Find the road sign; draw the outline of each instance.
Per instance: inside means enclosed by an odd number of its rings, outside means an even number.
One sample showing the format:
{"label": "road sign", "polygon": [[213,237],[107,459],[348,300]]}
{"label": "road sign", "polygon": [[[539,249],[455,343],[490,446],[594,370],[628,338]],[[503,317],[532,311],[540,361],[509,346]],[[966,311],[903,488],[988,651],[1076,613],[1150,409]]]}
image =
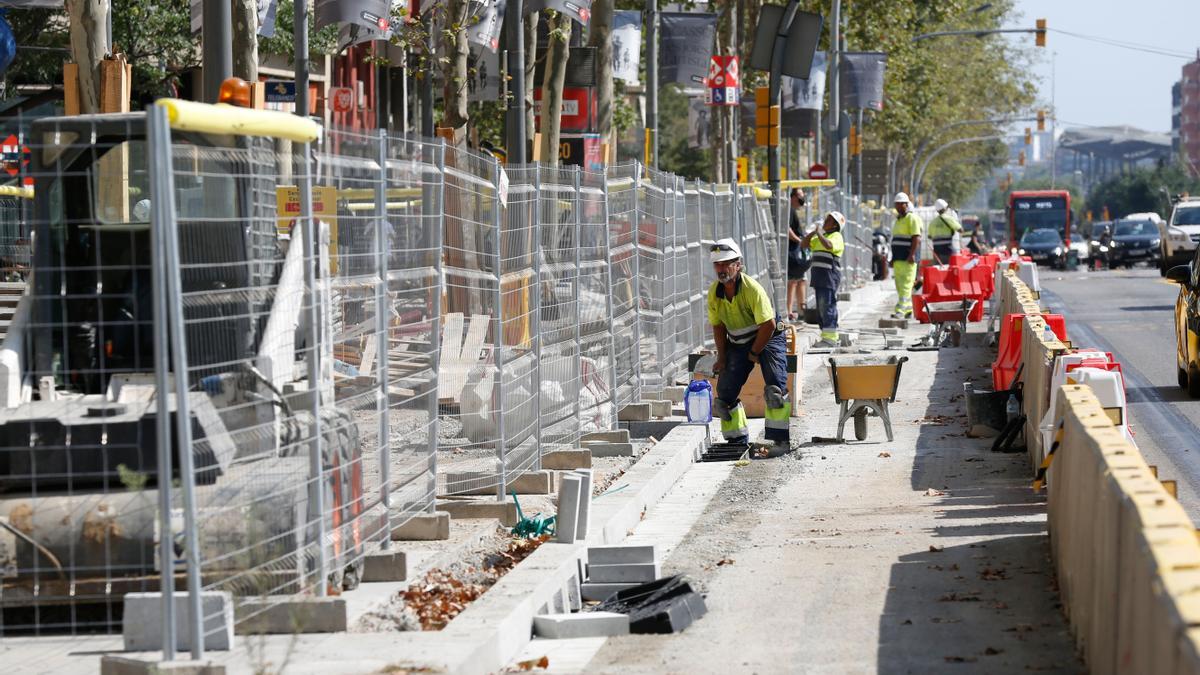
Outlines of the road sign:
{"label": "road sign", "polygon": [[808,174],[810,179],[816,180],[817,179],[828,179],[828,169],[825,165],[818,163],[814,163],[810,168]]}
{"label": "road sign", "polygon": [[276,103],[294,103],[296,99],[296,89],[294,81],[278,80],[267,80],[265,83],[265,101]]}
{"label": "road sign", "polygon": [[331,87],[328,91],[329,102],[331,110],[336,113],[347,113],[352,112],[355,108],[355,98],[353,89],[346,87]]}
{"label": "road sign", "polygon": [[[21,173],[22,167],[27,169],[30,161],[30,148],[20,145],[20,140],[15,134],[10,134],[0,145],[0,165],[9,176],[16,176]],[[22,182],[26,185],[33,185],[33,179],[28,175]]]}
{"label": "road sign", "polygon": [[735,106],[739,104],[739,77],[740,79],[738,56],[721,56],[711,56],[709,73],[706,79],[706,103],[710,105]]}

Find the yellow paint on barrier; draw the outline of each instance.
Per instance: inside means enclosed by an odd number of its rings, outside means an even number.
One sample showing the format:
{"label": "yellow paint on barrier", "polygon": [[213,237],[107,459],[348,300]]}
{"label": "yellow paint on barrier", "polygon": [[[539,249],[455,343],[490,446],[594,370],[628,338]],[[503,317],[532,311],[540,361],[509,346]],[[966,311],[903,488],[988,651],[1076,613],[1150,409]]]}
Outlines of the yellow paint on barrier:
{"label": "yellow paint on barrier", "polygon": [[[312,210],[313,216],[326,224],[329,228],[330,272],[335,275],[338,270],[338,240],[337,189],[331,186],[313,186],[312,191]],[[277,186],[277,235],[290,237],[294,221],[301,214],[300,205],[299,188],[295,186]]]}

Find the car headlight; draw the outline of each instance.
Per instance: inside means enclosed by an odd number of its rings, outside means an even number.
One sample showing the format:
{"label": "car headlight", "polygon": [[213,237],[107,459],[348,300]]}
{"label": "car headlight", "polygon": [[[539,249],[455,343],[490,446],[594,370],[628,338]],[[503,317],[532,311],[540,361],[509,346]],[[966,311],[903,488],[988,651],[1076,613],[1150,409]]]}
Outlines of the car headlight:
{"label": "car headlight", "polygon": [[1018,254],[1021,255],[1025,255],[1026,253],[1025,249],[1021,248],[1019,249],[1018,250]]}
{"label": "car headlight", "polygon": [[1093,240],[1089,243],[1093,246],[1099,246],[1100,244],[1100,242],[1095,240]]}
{"label": "car headlight", "polygon": [[1155,238],[1150,242],[1150,246],[1152,247],[1156,247],[1160,246],[1161,242],[1161,238]]}
{"label": "car headlight", "polygon": [[1114,241],[1109,245],[1113,248],[1120,248],[1122,243],[1118,241]]}
{"label": "car headlight", "polygon": [[1110,249],[1106,246],[1102,246],[1104,245],[1100,246],[1100,251],[1103,252],[1108,252],[1109,250]]}
{"label": "car headlight", "polygon": [[1062,254],[1062,248],[1061,246],[1054,248],[1054,253],[1056,256]]}
{"label": "car headlight", "polygon": [[1190,235],[1177,227],[1171,227],[1167,229],[1168,239],[1174,242],[1186,243],[1190,243]]}

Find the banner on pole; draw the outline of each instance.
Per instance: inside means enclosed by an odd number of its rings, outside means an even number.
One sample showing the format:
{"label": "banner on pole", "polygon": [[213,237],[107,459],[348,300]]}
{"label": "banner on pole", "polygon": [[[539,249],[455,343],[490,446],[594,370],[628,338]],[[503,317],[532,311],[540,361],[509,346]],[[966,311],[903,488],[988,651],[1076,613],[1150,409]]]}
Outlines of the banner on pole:
{"label": "banner on pole", "polygon": [[688,148],[705,148],[711,145],[710,109],[705,99],[698,97],[689,98],[688,116]]}
{"label": "banner on pole", "polygon": [[589,24],[592,0],[528,0],[523,6],[523,14],[527,15],[533,12],[549,9],[566,14],[576,22],[585,25]]}
{"label": "banner on pole", "polygon": [[386,31],[390,29],[390,0],[315,0],[314,11],[316,29],[320,29],[327,25],[339,23],[351,23]]}
{"label": "banner on pole", "polygon": [[466,28],[468,43],[485,47],[493,52],[498,51],[499,43],[507,0],[471,0],[469,4],[469,14]]}
{"label": "banner on pole", "polygon": [[884,83],[887,55],[882,52],[844,52],[840,55],[839,74],[840,104],[843,110],[859,109],[879,111],[883,109]]}
{"label": "banner on pole", "polygon": [[615,11],[611,33],[612,38],[613,78],[622,80],[629,84],[638,84],[641,46],[641,11]]}
{"label": "banner on pole", "polygon": [[826,52],[815,52],[810,73],[807,80],[782,75],[782,107],[785,111],[802,109],[813,110],[819,110],[823,108],[824,94],[826,78],[827,58]]}
{"label": "banner on pole", "polygon": [[702,86],[709,69],[716,29],[717,15],[706,13],[683,13],[663,12],[660,18],[660,83],[674,82],[690,87]]}
{"label": "banner on pole", "polygon": [[468,58],[468,101],[473,102],[492,101],[500,99],[501,83],[501,77],[500,56],[499,52],[484,48],[470,48]]}

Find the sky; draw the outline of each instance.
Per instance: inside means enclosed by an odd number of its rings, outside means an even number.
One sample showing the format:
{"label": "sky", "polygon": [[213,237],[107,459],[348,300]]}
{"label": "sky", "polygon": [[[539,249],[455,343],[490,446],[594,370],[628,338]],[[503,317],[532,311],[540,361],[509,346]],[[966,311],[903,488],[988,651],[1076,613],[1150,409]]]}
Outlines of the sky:
{"label": "sky", "polygon": [[[1035,70],[1040,79],[1041,98],[1048,104],[1052,97],[1051,74],[1054,70],[1054,96],[1060,127],[1128,125],[1149,131],[1169,132],[1171,123],[1171,87],[1181,76],[1182,65],[1195,58],[1200,44],[1200,0],[1017,0],[1016,11],[1024,15],[1014,26],[1033,26],[1036,18],[1045,18],[1050,31]],[[1105,45],[1058,33],[1054,29],[1186,54],[1189,58],[1169,57]],[[1011,39],[1033,40],[1033,35],[1015,35]]]}

